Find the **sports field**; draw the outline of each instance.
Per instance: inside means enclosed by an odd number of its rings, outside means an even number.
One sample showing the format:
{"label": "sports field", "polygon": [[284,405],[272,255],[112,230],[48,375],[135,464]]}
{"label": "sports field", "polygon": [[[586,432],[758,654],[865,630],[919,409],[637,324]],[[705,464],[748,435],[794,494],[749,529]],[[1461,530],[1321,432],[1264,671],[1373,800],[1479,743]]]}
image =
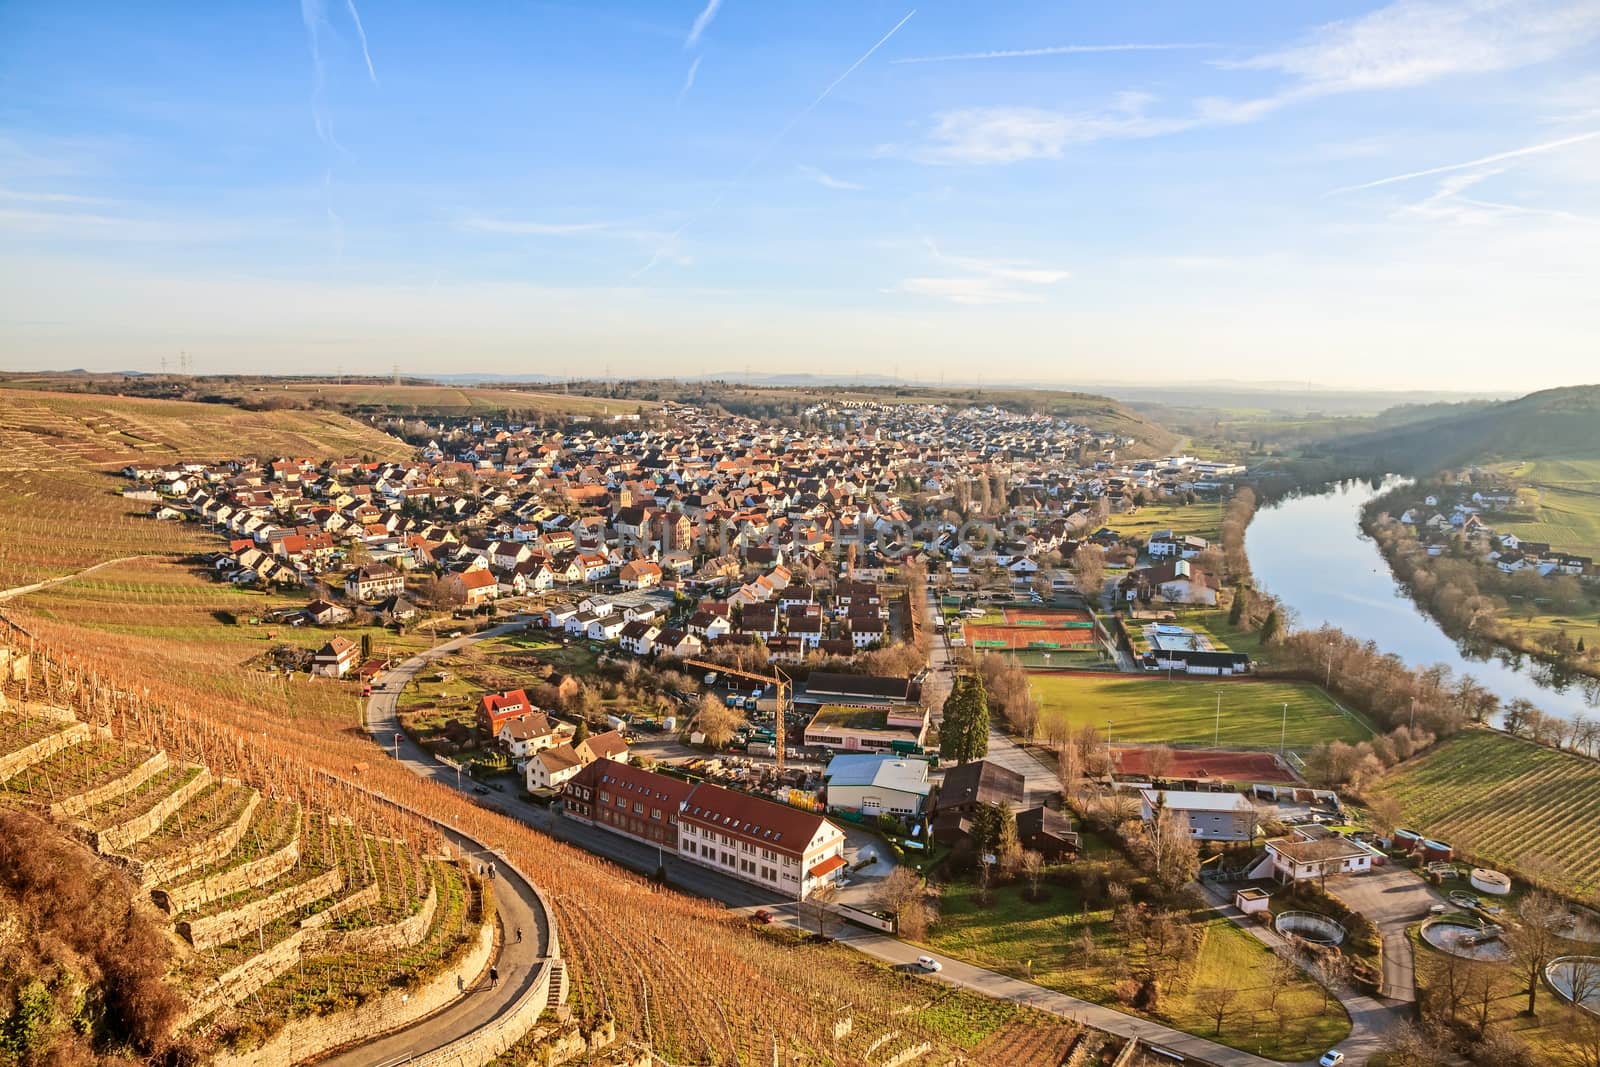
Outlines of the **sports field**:
{"label": "sports field", "polygon": [[[1213,778],[1235,782],[1257,782],[1271,784],[1296,782],[1293,775],[1278,762],[1273,753],[1259,752],[1233,752],[1222,750],[1204,750],[1176,749],[1169,752],[1169,765],[1163,773],[1167,779],[1204,779]],[[1142,777],[1150,774],[1151,748],[1113,748],[1117,773]]]}
{"label": "sports field", "polygon": [[1355,743],[1372,737],[1373,730],[1357,714],[1340,709],[1317,685],[1299,682],[1244,680],[1206,680],[1123,674],[1041,672],[1030,675],[1030,684],[1040,704],[1040,727],[1049,730],[1053,721],[1063,719],[1070,730],[1089,725],[1110,733],[1113,742],[1219,745],[1277,749],[1281,737],[1289,750],[1302,750],[1327,739]]}
{"label": "sports field", "polygon": [[1096,638],[1091,615],[1083,610],[1034,607],[1009,607],[1002,610],[1000,622],[971,622],[965,628],[968,645],[976,650],[1070,649],[1074,647],[1095,644]]}

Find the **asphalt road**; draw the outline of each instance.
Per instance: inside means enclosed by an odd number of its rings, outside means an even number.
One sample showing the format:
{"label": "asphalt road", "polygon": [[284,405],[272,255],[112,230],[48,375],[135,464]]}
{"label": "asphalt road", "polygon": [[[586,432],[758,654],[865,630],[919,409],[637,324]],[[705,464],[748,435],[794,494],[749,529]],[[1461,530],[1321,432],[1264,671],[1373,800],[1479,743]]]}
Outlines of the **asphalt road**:
{"label": "asphalt road", "polygon": [[[326,1067],[370,1067],[438,1049],[481,1028],[508,1011],[536,979],[539,964],[549,944],[549,927],[533,888],[504,863],[498,863],[492,884],[498,919],[496,952],[490,960],[499,972],[499,982],[491,987],[486,969],[482,974],[457,976],[464,995],[432,1015],[381,1038],[357,1045],[318,1061]],[[433,659],[468,641],[465,637],[413,658],[375,680],[367,711],[367,727],[392,756],[399,759],[412,772],[454,787],[455,774],[401,734],[395,708],[402,682]],[[482,866],[497,860],[477,842],[447,829],[445,836]]]}

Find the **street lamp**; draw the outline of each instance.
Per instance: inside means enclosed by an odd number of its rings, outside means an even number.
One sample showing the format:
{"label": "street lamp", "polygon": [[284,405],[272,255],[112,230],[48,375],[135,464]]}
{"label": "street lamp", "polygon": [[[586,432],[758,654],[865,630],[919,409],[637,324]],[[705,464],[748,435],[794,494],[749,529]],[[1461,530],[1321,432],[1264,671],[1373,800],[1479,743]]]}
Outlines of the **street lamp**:
{"label": "street lamp", "polygon": [[1282,714],[1280,734],[1280,757],[1284,754],[1286,743],[1286,721],[1288,704],[1284,701]]}
{"label": "street lamp", "polygon": [[1220,743],[1220,708],[1222,691],[1220,686],[1216,693],[1216,711],[1214,731],[1214,747],[1219,747]]}

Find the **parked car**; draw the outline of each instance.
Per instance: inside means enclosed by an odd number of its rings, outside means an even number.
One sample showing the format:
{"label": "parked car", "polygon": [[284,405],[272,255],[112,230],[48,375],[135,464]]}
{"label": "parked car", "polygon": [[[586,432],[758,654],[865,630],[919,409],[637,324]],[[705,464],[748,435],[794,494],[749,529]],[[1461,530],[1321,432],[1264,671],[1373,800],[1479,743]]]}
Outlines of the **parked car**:
{"label": "parked car", "polygon": [[1336,1049],[1325,1052],[1318,1062],[1319,1067],[1338,1067],[1345,1062],[1346,1057],[1344,1053]]}
{"label": "parked car", "polygon": [[914,965],[925,973],[936,973],[942,970],[942,963],[930,956],[924,955],[918,957]]}
{"label": "parked car", "polygon": [[752,914],[752,920],[757,923],[762,924],[770,924],[774,922],[775,917],[771,912],[765,909],[759,909]]}

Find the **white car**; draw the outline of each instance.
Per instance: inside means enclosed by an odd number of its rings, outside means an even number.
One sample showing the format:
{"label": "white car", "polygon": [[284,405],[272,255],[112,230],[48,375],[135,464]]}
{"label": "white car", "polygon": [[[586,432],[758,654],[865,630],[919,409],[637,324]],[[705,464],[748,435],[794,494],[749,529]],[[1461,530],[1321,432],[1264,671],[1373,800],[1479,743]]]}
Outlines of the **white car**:
{"label": "white car", "polygon": [[942,970],[942,964],[937,960],[930,956],[923,955],[917,958],[914,965],[921,970],[928,973],[936,973]]}
{"label": "white car", "polygon": [[1338,1067],[1345,1062],[1346,1058],[1345,1054],[1336,1049],[1327,1052],[1318,1060],[1319,1067]]}

